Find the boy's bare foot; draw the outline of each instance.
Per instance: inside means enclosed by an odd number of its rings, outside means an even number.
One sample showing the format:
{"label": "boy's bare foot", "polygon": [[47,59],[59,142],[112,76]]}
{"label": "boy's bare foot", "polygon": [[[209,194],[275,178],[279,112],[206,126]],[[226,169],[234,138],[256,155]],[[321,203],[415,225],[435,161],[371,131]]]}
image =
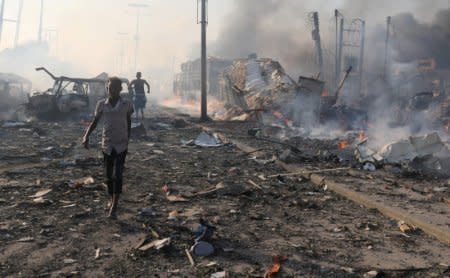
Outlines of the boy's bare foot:
{"label": "boy's bare foot", "polygon": [[108,218],[113,220],[117,220],[117,214],[116,209],[111,208],[109,214],[108,213]]}
{"label": "boy's bare foot", "polygon": [[112,205],[112,201],[108,201],[107,205],[104,207],[105,212],[106,211],[110,211]]}

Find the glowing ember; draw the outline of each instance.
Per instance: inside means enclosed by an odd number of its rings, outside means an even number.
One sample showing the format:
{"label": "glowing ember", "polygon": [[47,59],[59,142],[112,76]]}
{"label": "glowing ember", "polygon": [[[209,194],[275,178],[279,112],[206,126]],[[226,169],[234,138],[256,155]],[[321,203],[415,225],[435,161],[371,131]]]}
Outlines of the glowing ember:
{"label": "glowing ember", "polygon": [[338,143],[338,148],[341,149],[345,149],[349,146],[349,142],[347,140],[343,140]]}
{"label": "glowing ember", "polygon": [[283,121],[283,122],[286,126],[291,127],[293,125],[292,121],[285,117],[281,112],[277,111],[273,111],[272,114],[274,117],[282,121]]}

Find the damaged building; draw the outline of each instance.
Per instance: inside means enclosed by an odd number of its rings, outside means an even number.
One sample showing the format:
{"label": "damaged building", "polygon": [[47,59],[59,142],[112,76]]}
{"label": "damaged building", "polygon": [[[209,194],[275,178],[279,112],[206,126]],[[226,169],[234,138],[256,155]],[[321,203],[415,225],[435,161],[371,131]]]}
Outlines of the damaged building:
{"label": "damaged building", "polygon": [[[173,83],[173,93],[178,96],[188,99],[198,99],[200,94],[201,86],[201,63],[200,58],[196,60],[186,62],[180,65],[181,72],[175,75]],[[219,94],[220,86],[219,77],[224,69],[231,65],[232,61],[215,57],[209,57],[208,60],[208,94],[212,96],[216,96]]]}

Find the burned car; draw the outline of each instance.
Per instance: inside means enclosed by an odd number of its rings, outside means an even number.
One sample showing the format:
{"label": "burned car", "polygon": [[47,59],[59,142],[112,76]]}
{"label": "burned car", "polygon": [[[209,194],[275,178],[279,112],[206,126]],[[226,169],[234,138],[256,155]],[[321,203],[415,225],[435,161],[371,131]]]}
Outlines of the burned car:
{"label": "burned car", "polygon": [[27,113],[42,118],[60,118],[73,113],[78,113],[89,112],[90,108],[90,99],[89,95],[92,94],[91,89],[92,84],[96,84],[105,91],[106,81],[105,79],[95,78],[73,78],[64,76],[56,77],[44,67],[36,68],[37,71],[45,71],[54,81],[53,87],[43,92],[34,92],[29,98],[26,108]]}

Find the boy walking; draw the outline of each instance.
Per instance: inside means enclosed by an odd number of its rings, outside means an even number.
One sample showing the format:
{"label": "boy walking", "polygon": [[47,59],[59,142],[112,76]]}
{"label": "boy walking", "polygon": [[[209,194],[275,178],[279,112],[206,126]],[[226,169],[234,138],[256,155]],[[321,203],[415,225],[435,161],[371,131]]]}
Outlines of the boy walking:
{"label": "boy walking", "polygon": [[109,88],[108,86],[109,97],[98,102],[96,108],[94,118],[88,128],[83,138],[83,144],[88,150],[89,146],[89,137],[96,127],[101,118],[104,122],[102,140],[102,149],[104,157],[104,172],[110,197],[109,210],[109,217],[112,219],[117,219],[117,211],[119,198],[122,191],[124,165],[127,152],[131,128],[131,116],[134,111],[132,103],[126,99],[119,97],[122,90],[122,81],[116,77],[109,78]]}

